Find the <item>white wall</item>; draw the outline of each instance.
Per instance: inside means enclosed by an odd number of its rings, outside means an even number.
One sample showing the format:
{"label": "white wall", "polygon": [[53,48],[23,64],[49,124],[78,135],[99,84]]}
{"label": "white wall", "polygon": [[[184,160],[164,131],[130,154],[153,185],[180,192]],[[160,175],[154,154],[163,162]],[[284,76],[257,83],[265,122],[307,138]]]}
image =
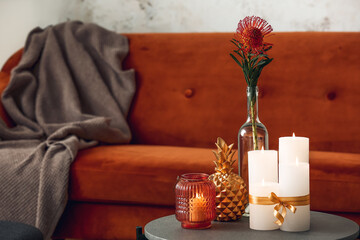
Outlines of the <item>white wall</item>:
{"label": "white wall", "polygon": [[0,67],[12,53],[23,46],[27,33],[36,26],[44,27],[48,25],[70,20],[81,20],[85,22],[94,22],[109,29],[119,32],[231,32],[235,31],[238,21],[248,15],[257,15],[266,19],[273,27],[275,31],[360,31],[360,0],[232,0],[0,0]]}

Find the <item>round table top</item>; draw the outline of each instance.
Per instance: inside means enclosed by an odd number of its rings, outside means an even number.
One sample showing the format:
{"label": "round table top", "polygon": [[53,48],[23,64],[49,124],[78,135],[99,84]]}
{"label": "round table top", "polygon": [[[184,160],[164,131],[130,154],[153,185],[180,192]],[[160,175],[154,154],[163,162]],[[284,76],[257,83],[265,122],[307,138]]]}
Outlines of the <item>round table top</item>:
{"label": "round table top", "polygon": [[12,240],[16,239],[27,240],[43,240],[43,238],[42,234],[40,230],[30,225],[18,222],[2,221],[0,221],[0,239],[3,240]]}
{"label": "round table top", "polygon": [[221,222],[213,221],[210,229],[201,230],[183,229],[180,222],[176,220],[175,215],[172,215],[160,218],[150,222],[145,227],[145,236],[150,240],[162,240],[166,239],[170,240],[180,240],[217,239],[251,239],[255,240],[260,239],[269,239],[285,240],[292,239],[297,240],[310,239],[314,240],[333,239],[356,239],[359,234],[359,225],[353,221],[343,217],[324,213],[311,211],[311,215],[310,230],[305,232],[285,232],[280,230],[264,231],[257,231],[249,228],[249,217],[243,217],[239,220],[234,222]]}

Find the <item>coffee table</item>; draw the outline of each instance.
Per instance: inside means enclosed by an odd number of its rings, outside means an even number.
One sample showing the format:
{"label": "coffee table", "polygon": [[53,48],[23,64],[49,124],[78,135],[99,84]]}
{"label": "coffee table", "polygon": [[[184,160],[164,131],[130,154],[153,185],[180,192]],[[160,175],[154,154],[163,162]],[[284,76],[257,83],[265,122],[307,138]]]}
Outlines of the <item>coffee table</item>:
{"label": "coffee table", "polygon": [[249,218],[243,216],[241,220],[234,222],[221,222],[213,221],[211,229],[201,230],[182,229],[180,222],[176,220],[175,215],[172,215],[160,218],[150,222],[145,227],[145,236],[150,240],[186,240],[192,240],[205,239],[209,240],[214,239],[218,240],[221,239],[250,239],[254,240],[261,239],[269,239],[285,240],[292,239],[297,240],[310,239],[314,240],[333,239],[356,239],[359,234],[359,225],[353,221],[343,217],[319,212],[311,211],[311,230],[306,232],[284,232],[279,230],[267,231],[257,231],[249,229]]}
{"label": "coffee table", "polygon": [[1,219],[0,224],[0,239],[3,240],[12,240],[16,239],[21,240],[43,240],[43,236],[40,230],[30,225],[18,222],[2,221]]}

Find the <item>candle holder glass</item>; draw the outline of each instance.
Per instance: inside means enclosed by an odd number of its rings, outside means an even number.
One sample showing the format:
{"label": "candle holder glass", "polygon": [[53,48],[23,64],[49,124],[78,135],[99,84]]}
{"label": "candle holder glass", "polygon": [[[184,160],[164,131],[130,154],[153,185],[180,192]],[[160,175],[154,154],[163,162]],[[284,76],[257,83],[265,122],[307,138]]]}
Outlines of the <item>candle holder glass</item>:
{"label": "candle holder glass", "polygon": [[205,229],[211,227],[211,221],[215,219],[216,215],[215,197],[216,193],[215,186],[213,182],[208,179],[210,175],[202,173],[190,173],[181,175],[175,187],[176,205],[176,212],[175,210],[176,219],[181,222],[181,226],[184,228],[195,229]]}

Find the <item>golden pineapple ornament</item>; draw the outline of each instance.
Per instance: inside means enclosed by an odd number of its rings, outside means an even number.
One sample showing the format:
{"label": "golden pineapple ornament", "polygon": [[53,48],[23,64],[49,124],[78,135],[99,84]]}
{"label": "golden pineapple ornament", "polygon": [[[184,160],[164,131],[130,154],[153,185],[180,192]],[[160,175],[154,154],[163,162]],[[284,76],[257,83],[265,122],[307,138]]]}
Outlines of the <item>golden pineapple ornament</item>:
{"label": "golden pineapple ornament", "polygon": [[217,221],[234,221],[240,219],[245,210],[246,205],[248,202],[248,193],[246,189],[246,185],[243,179],[232,171],[233,167],[232,166],[237,159],[232,160],[236,150],[232,150],[233,145],[232,143],[229,147],[222,138],[218,137],[216,144],[218,151],[213,151],[217,160],[213,162],[216,164],[215,173],[209,176],[209,179],[213,181],[216,187],[216,207]]}

